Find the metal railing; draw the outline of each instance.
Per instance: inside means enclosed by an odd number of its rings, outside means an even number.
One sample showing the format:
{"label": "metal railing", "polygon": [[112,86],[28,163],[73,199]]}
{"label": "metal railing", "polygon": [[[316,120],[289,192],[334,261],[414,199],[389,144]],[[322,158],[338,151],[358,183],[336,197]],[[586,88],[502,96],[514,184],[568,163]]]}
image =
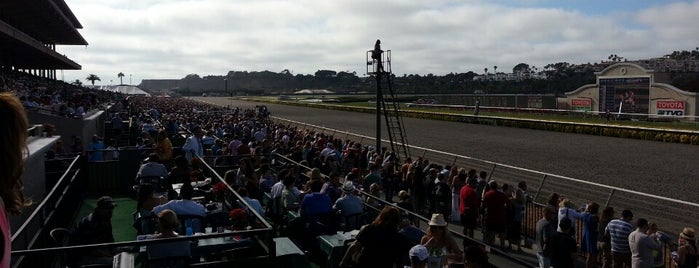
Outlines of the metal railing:
{"label": "metal railing", "polygon": [[[67,209],[76,207],[75,203],[81,201],[74,198],[80,190],[80,181],[81,171],[79,166],[82,160],[80,156],[76,156],[71,162],[67,169],[45,197],[34,209],[34,210],[25,221],[13,234],[11,238],[12,248],[24,248],[41,247],[46,246],[46,241],[42,241],[41,237],[47,235],[49,230],[53,225],[60,224],[61,218],[65,215],[58,215]],[[25,255],[12,259],[12,266],[15,267],[23,262]],[[15,251],[11,252],[14,256]]]}
{"label": "metal railing", "polygon": [[[519,181],[526,182],[537,206],[542,206],[550,194],[556,193],[580,204],[595,202],[600,204],[602,208],[609,206],[616,208],[617,214],[624,209],[632,210],[636,218],[645,218],[657,224],[660,230],[667,234],[677,234],[683,227],[696,225],[693,219],[699,218],[699,204],[652,194],[587,181],[580,179],[524,168],[426,148],[410,145],[413,158],[417,156],[429,159],[431,163],[471,168],[488,172],[490,178],[497,180],[500,184],[505,183],[516,186]],[[374,144],[375,138],[276,117],[272,117],[279,122],[288,125],[301,126],[306,129],[352,140],[364,144]],[[528,209],[525,219],[531,219],[534,225],[541,216],[540,209]],[[531,227],[524,226],[531,231],[525,234],[531,237],[536,237]],[[382,140],[384,146],[388,141]]]}
{"label": "metal railing", "polygon": [[[431,163],[471,168],[488,172],[490,178],[515,186],[520,181],[525,181],[529,187],[535,202],[545,203],[545,199],[552,193],[557,193],[579,204],[593,202],[599,203],[602,207],[611,206],[619,209],[631,209],[637,217],[646,218],[657,223],[661,230],[674,230],[678,233],[685,226],[692,226],[692,219],[699,218],[699,204],[652,194],[587,181],[579,179],[515,166],[417,146],[410,145],[413,159],[417,156],[429,159]],[[308,129],[365,144],[374,144],[374,138],[366,136],[280,118],[274,117],[277,121],[290,125],[302,126]],[[383,145],[388,141],[382,140]]]}
{"label": "metal railing", "polygon": [[[494,247],[483,242],[466,236],[452,229],[449,229],[450,233],[457,238],[466,241],[464,244],[477,245],[489,249],[490,254],[495,254],[509,261],[512,265],[516,265],[520,267],[533,267],[531,263],[521,259],[498,248]],[[410,219],[417,220],[417,224],[416,227],[420,228],[423,223],[425,227],[430,220],[430,219],[412,211],[405,210],[395,205],[395,203],[387,201],[381,197],[373,195],[361,189],[356,189],[362,197],[368,197],[378,201],[384,206],[392,206],[397,208],[403,213],[407,214]],[[301,168],[305,169],[307,171],[312,169],[288,158],[280,155],[275,155],[275,157],[287,163],[292,163]],[[364,203],[365,208],[373,210],[377,212],[382,210],[365,202]],[[305,172],[301,173],[305,175]],[[323,174],[325,177],[327,174]],[[514,266],[507,266],[512,267]]]}

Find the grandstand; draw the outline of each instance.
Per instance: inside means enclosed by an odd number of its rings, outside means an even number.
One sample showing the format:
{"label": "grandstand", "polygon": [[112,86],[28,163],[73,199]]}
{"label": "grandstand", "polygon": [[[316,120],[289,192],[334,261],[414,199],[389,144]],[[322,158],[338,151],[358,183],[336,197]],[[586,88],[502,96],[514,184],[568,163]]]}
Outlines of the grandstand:
{"label": "grandstand", "polygon": [[77,70],[82,69],[80,65],[55,51],[56,45],[88,45],[86,41],[77,30],[83,27],[63,0],[30,0],[26,1],[0,1],[0,49],[3,53],[0,57],[0,68],[12,70],[20,70],[41,77],[56,78],[56,70],[69,69]]}

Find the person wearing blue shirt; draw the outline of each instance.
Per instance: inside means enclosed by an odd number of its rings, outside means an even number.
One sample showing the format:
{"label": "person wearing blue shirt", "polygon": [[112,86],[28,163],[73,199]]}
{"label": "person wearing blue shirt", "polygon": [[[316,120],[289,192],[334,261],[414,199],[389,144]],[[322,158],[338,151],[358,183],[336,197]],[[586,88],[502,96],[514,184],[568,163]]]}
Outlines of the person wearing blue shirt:
{"label": "person wearing blue shirt", "polygon": [[[164,204],[157,206],[153,208],[153,213],[157,215],[164,210],[168,209],[174,211],[177,215],[184,216],[197,216],[206,217],[206,209],[203,205],[191,200],[194,190],[190,183],[184,183],[180,191],[180,200],[172,200]],[[198,232],[204,229],[201,226],[201,222],[197,221],[193,221],[193,229]]]}
{"label": "person wearing blue shirt", "polygon": [[300,204],[300,208],[299,212],[301,216],[307,219],[311,220],[317,218],[321,216],[327,215],[332,211],[330,198],[326,195],[320,193],[323,183],[319,180],[313,180],[310,185],[311,193],[306,194],[303,198]]}
{"label": "person wearing blue shirt", "polygon": [[101,161],[105,160],[103,155],[105,153],[101,150],[105,149],[104,143],[102,142],[102,138],[96,135],[93,135],[92,140],[92,144],[91,142],[88,146],[89,156],[89,161],[92,162]]}
{"label": "person wearing blue shirt", "polygon": [[[265,215],[265,211],[261,204],[259,200],[251,198],[248,196],[248,192],[246,188],[242,187],[238,189],[238,193],[242,198],[246,202],[259,214],[264,217]],[[250,211],[249,212],[247,207],[246,210],[250,215],[252,215]]]}
{"label": "person wearing blue shirt", "polygon": [[350,215],[361,213],[364,211],[364,205],[362,201],[359,197],[354,194],[355,188],[351,181],[347,181],[342,185],[343,196],[338,199],[334,204],[333,209],[340,212],[342,216],[346,217]]}

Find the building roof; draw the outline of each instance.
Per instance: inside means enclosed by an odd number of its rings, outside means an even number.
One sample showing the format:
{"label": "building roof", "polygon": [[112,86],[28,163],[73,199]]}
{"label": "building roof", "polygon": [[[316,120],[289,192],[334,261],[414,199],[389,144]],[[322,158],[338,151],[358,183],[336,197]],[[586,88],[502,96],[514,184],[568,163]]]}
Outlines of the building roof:
{"label": "building roof", "polygon": [[0,1],[0,50],[3,54],[0,58],[0,65],[24,69],[81,69],[80,65],[55,51],[55,45],[88,45],[77,29],[82,26],[63,0],[24,0],[22,1]]}

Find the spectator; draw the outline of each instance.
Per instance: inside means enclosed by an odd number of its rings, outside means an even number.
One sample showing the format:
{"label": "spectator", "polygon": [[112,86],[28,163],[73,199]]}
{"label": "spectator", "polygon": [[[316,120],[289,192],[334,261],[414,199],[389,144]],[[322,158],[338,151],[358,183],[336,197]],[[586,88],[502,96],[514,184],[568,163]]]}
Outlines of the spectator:
{"label": "spectator", "polygon": [[505,232],[506,224],[506,212],[509,206],[510,206],[508,198],[505,194],[497,190],[499,185],[492,179],[489,183],[489,190],[484,194],[482,207],[485,213],[484,222],[485,227],[484,242],[490,244],[494,243],[494,238],[496,234],[499,236],[500,243],[500,247],[504,249]]}
{"label": "spectator", "polygon": [[434,212],[444,215],[448,219],[450,218],[451,208],[451,190],[449,186],[446,181],[446,173],[439,173],[436,180],[434,182],[433,194],[433,198],[431,202],[434,204]]}
{"label": "spectator", "polygon": [[308,220],[313,220],[317,219],[321,217],[329,216],[332,210],[332,205],[330,200],[328,196],[319,192],[322,188],[322,181],[318,180],[311,180],[310,183],[310,193],[305,194],[300,204],[299,214],[304,218]]}
{"label": "spectator", "polygon": [[[83,245],[107,243],[111,243],[115,242],[112,230],[112,225],[111,221],[114,209],[116,205],[113,199],[108,196],[103,196],[98,199],[95,208],[92,213],[82,218],[77,224],[71,232],[72,233],[70,241],[72,245]],[[116,251],[110,248],[99,248],[95,249],[89,249],[80,251],[76,256],[80,256],[77,262],[80,264],[111,264]]]}
{"label": "spectator", "polygon": [[148,239],[167,238],[176,237],[180,236],[176,232],[181,226],[176,213],[173,211],[168,209],[164,209],[157,215],[158,219],[158,233],[148,237]]}
{"label": "spectator", "polygon": [[581,250],[583,253],[587,253],[586,264],[586,268],[593,268],[597,267],[597,260],[599,249],[598,251],[597,243],[599,235],[599,227],[598,229],[599,219],[598,212],[599,208],[599,204],[593,202],[586,206],[586,210],[582,217],[583,230],[581,244]]}
{"label": "spectator", "polygon": [[399,202],[395,203],[395,205],[402,209],[413,212],[415,212],[411,202],[410,201],[410,195],[407,191],[403,190],[400,190],[398,194],[398,198]]}
{"label": "spectator", "polygon": [[562,218],[559,222],[558,232],[552,236],[545,246],[544,254],[550,258],[551,266],[558,268],[559,267],[575,267],[574,262],[576,258],[576,253],[577,247],[575,239],[571,236],[572,221],[568,218]]}
{"label": "spectator", "polygon": [[199,126],[195,126],[192,130],[193,135],[187,138],[184,145],[182,147],[182,151],[186,152],[185,156],[187,160],[191,162],[192,158],[196,156],[199,157],[204,157],[204,150],[203,145],[201,140],[205,132]]}
{"label": "spectator", "polygon": [[469,246],[464,249],[464,263],[465,263],[464,267],[471,268],[489,268],[494,267],[488,262],[488,258],[487,253],[482,247],[478,246]]}
{"label": "spectator", "polygon": [[[381,188],[379,184],[377,183],[372,183],[369,188],[369,194],[372,195],[366,197],[365,202],[369,205],[375,208],[379,209],[383,207],[383,203],[381,203],[378,199],[381,193]],[[371,197],[371,196],[374,196],[377,198]]]}
{"label": "spectator", "polygon": [[370,174],[364,177],[362,188],[365,191],[369,189],[372,184],[377,184],[378,186],[382,186],[382,179],[380,174],[381,170],[379,165],[377,164],[372,164],[370,168],[371,170]]}
{"label": "spectator", "polygon": [[416,245],[411,248],[409,252],[410,262],[410,268],[426,268],[427,266],[427,262],[429,255],[429,253],[426,247],[422,245]]}
{"label": "spectator", "polygon": [[28,122],[27,117],[20,101],[14,96],[8,93],[0,93],[0,133],[0,137],[3,137],[3,141],[0,145],[0,159],[3,159],[2,175],[0,181],[0,236],[2,236],[0,251],[0,267],[10,267],[11,253],[11,236],[10,225],[8,214],[18,215],[23,209],[31,204],[30,200],[24,198],[22,176],[24,164],[24,153],[27,137]]}
{"label": "spectator", "polygon": [[295,186],[295,179],[292,177],[286,177],[283,181],[284,188],[281,193],[281,200],[282,216],[288,211],[296,211],[299,206],[299,196],[300,192]]}
{"label": "spectator", "polygon": [[426,233],[412,224],[408,216],[404,215],[399,227],[399,234],[403,235],[409,240],[412,245],[420,245],[421,240],[425,235]]}
{"label": "spectator", "polygon": [[652,250],[653,260],[653,266],[651,267],[658,268],[665,268],[665,260],[663,250],[662,251],[663,244],[666,244],[670,242],[670,237],[658,231],[657,224],[653,223],[648,223],[649,227],[646,233],[652,238],[660,245],[659,249]]}
{"label": "spectator", "polygon": [[479,215],[480,202],[480,198],[477,193],[477,183],[478,183],[476,178],[469,178],[466,184],[461,188],[459,193],[460,199],[459,206],[460,220],[463,227],[463,235],[473,238],[475,228],[476,228]]}
{"label": "spectator", "polygon": [[612,268],[611,242],[611,238],[609,233],[605,233],[605,229],[608,224],[614,217],[614,209],[611,207],[606,207],[603,211],[598,224],[598,241],[597,245],[599,252],[601,255],[602,268]]}
{"label": "spectator", "polygon": [[108,145],[109,146],[105,149],[104,156],[104,160],[109,161],[115,160],[119,160],[119,154],[117,140],[113,138],[109,140]]}
{"label": "spectator", "polygon": [[613,267],[616,268],[631,267],[631,250],[629,244],[629,234],[633,231],[633,227],[630,222],[633,220],[633,213],[629,210],[622,210],[622,218],[612,220],[608,223],[605,230],[605,235],[610,235],[612,257],[613,261]]}
{"label": "spectator", "polygon": [[679,235],[678,244],[679,246],[677,250],[678,256],[675,261],[678,268],[695,268],[699,263],[699,253],[697,249],[694,229],[689,227],[685,227]]}
{"label": "spectator", "polygon": [[168,172],[163,164],[159,163],[159,159],[157,154],[151,153],[148,158],[146,163],[142,164],[139,169],[137,173],[137,178],[150,177],[162,177],[164,178],[168,176]]}
{"label": "spectator", "polygon": [[162,129],[158,131],[156,138],[155,151],[158,156],[160,163],[165,164],[171,167],[172,166],[171,161],[172,161],[173,151],[172,144],[170,140],[167,136],[167,132]]}
{"label": "spectator", "polygon": [[628,238],[630,247],[632,254],[632,268],[652,268],[654,263],[653,260],[653,250],[660,250],[660,244],[655,239],[655,234],[650,235],[646,234],[649,228],[648,221],[643,218],[639,218],[636,223],[637,229],[630,234]]}
{"label": "spectator", "polygon": [[384,208],[372,223],[363,227],[357,235],[356,240],[347,250],[340,264],[340,267],[347,267],[356,261],[356,267],[393,267],[393,265],[401,265],[407,263],[409,249],[411,246],[410,242],[403,236],[398,233],[398,228],[402,218],[399,209],[389,206]]}
{"label": "spectator", "polygon": [[103,141],[102,143],[102,138],[95,134],[92,138],[92,142],[88,146],[88,158],[90,162],[102,161],[104,160],[103,153],[105,152],[101,151],[105,148]]}
{"label": "spectator", "polygon": [[352,182],[345,182],[342,187],[343,195],[333,204],[333,209],[339,212],[344,217],[361,213],[364,211],[364,204],[359,197],[355,195],[356,189]]}
{"label": "spectator", "polygon": [[572,232],[571,235],[575,236],[575,222],[583,218],[583,213],[576,211],[575,204],[568,199],[564,199],[559,202],[558,217],[558,222],[560,222],[563,218],[567,218],[571,220],[572,226],[570,230]]}
{"label": "spectator", "polygon": [[[257,211],[259,215],[265,217],[265,211],[261,204],[259,200],[251,198],[248,195],[247,189],[243,188],[238,189],[238,193],[242,198],[246,202],[256,211]],[[248,214],[252,214],[248,209],[247,207],[246,210]]]}
{"label": "spectator", "polygon": [[554,208],[549,207],[545,207],[542,213],[542,218],[537,222],[536,227],[536,237],[537,253],[537,257],[539,264],[539,268],[550,268],[550,256],[544,253],[547,244],[556,233],[556,227],[552,223],[556,213]]}
{"label": "spectator", "polygon": [[449,265],[461,263],[463,262],[463,253],[456,242],[451,235],[446,222],[442,214],[433,214],[431,219],[428,223],[429,228],[425,236],[422,236],[421,243],[432,252],[437,251],[444,253],[445,260]]}
{"label": "spectator", "polygon": [[272,173],[272,171],[268,164],[264,164],[259,168],[255,170],[255,174],[257,174],[260,176],[259,181],[259,187],[262,192],[266,192],[267,193],[271,192],[271,188],[273,187],[275,183],[277,183],[275,176]]}
{"label": "spectator", "polygon": [[196,202],[191,200],[193,193],[193,188],[190,183],[184,183],[180,191],[180,200],[171,200],[165,204],[159,205],[153,208],[153,213],[158,214],[164,210],[169,209],[173,211],[178,215],[197,216],[206,217],[206,208],[202,205]]}

